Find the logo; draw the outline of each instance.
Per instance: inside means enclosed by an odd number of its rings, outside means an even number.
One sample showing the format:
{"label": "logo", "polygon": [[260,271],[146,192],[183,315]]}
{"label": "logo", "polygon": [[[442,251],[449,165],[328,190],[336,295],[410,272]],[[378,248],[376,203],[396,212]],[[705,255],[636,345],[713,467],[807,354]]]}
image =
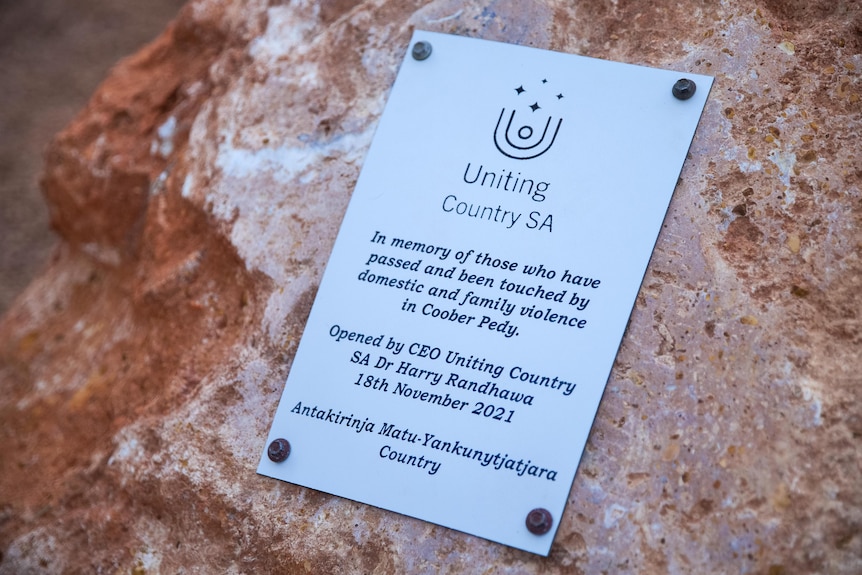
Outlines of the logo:
{"label": "logo", "polygon": [[550,149],[556,139],[562,123],[562,118],[542,111],[546,105],[549,110],[565,96],[561,93],[555,94],[547,79],[543,79],[535,88],[526,89],[523,84],[513,89],[516,93],[516,105],[509,111],[505,106],[501,111],[494,132],[494,139],[497,149],[507,157],[520,160],[532,159],[542,155]]}

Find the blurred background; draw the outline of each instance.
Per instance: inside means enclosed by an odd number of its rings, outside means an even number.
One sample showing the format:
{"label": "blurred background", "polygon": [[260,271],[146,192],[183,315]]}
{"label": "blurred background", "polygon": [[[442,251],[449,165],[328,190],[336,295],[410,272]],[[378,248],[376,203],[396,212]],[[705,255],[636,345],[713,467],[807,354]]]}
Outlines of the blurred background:
{"label": "blurred background", "polygon": [[0,0],[0,316],[11,304],[13,299],[46,264],[57,239],[49,228],[48,213],[38,185],[43,163],[42,154],[51,137],[65,126],[84,105],[113,64],[157,36],[178,12],[186,0]]}

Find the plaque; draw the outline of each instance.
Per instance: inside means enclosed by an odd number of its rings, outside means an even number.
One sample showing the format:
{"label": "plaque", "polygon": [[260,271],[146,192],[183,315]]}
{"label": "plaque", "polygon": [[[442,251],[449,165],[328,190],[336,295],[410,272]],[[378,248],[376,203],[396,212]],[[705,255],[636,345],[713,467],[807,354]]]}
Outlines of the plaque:
{"label": "plaque", "polygon": [[400,513],[541,555],[549,554],[593,420],[679,174],[712,83],[711,77],[641,67],[481,40],[417,31],[409,46],[355,188],[290,371],[258,469],[261,474]]}

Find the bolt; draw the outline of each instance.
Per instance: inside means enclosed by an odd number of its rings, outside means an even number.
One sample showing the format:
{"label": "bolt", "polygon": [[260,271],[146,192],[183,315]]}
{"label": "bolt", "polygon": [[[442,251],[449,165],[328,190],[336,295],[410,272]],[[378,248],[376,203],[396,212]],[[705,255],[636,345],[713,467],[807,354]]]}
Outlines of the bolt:
{"label": "bolt", "polygon": [[543,508],[536,508],[529,512],[526,518],[526,527],[532,534],[539,535],[543,535],[549,532],[553,524],[553,519],[550,512]]}
{"label": "bolt", "polygon": [[420,61],[427,59],[431,55],[432,47],[430,43],[425,41],[417,41],[413,46],[412,51],[412,55],[415,60]]}
{"label": "bolt", "polygon": [[277,463],[283,462],[289,457],[291,449],[290,444],[286,439],[280,438],[273,441],[268,447],[267,454],[270,460]]}
{"label": "bolt", "polygon": [[682,78],[675,83],[672,89],[673,96],[680,100],[686,100],[692,97],[696,91],[696,83],[690,79]]}

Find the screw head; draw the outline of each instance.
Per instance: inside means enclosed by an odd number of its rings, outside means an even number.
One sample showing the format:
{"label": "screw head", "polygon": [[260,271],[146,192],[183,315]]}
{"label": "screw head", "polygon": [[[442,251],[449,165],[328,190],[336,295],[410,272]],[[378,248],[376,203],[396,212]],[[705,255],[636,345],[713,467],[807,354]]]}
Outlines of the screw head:
{"label": "screw head", "polygon": [[686,100],[692,97],[696,91],[696,86],[695,82],[689,79],[683,78],[677,81],[673,86],[672,91],[673,96],[680,100]]}
{"label": "screw head", "polygon": [[547,510],[543,508],[536,508],[529,512],[526,518],[526,526],[529,532],[536,535],[543,535],[549,532],[553,524],[553,519],[551,513]]}
{"label": "screw head", "polygon": [[412,56],[415,60],[420,61],[427,59],[431,55],[432,47],[430,43],[425,41],[418,41],[413,45],[412,52]]}
{"label": "screw head", "polygon": [[267,454],[270,460],[277,463],[285,461],[290,454],[291,449],[290,444],[286,439],[278,438],[270,443],[268,447]]}

